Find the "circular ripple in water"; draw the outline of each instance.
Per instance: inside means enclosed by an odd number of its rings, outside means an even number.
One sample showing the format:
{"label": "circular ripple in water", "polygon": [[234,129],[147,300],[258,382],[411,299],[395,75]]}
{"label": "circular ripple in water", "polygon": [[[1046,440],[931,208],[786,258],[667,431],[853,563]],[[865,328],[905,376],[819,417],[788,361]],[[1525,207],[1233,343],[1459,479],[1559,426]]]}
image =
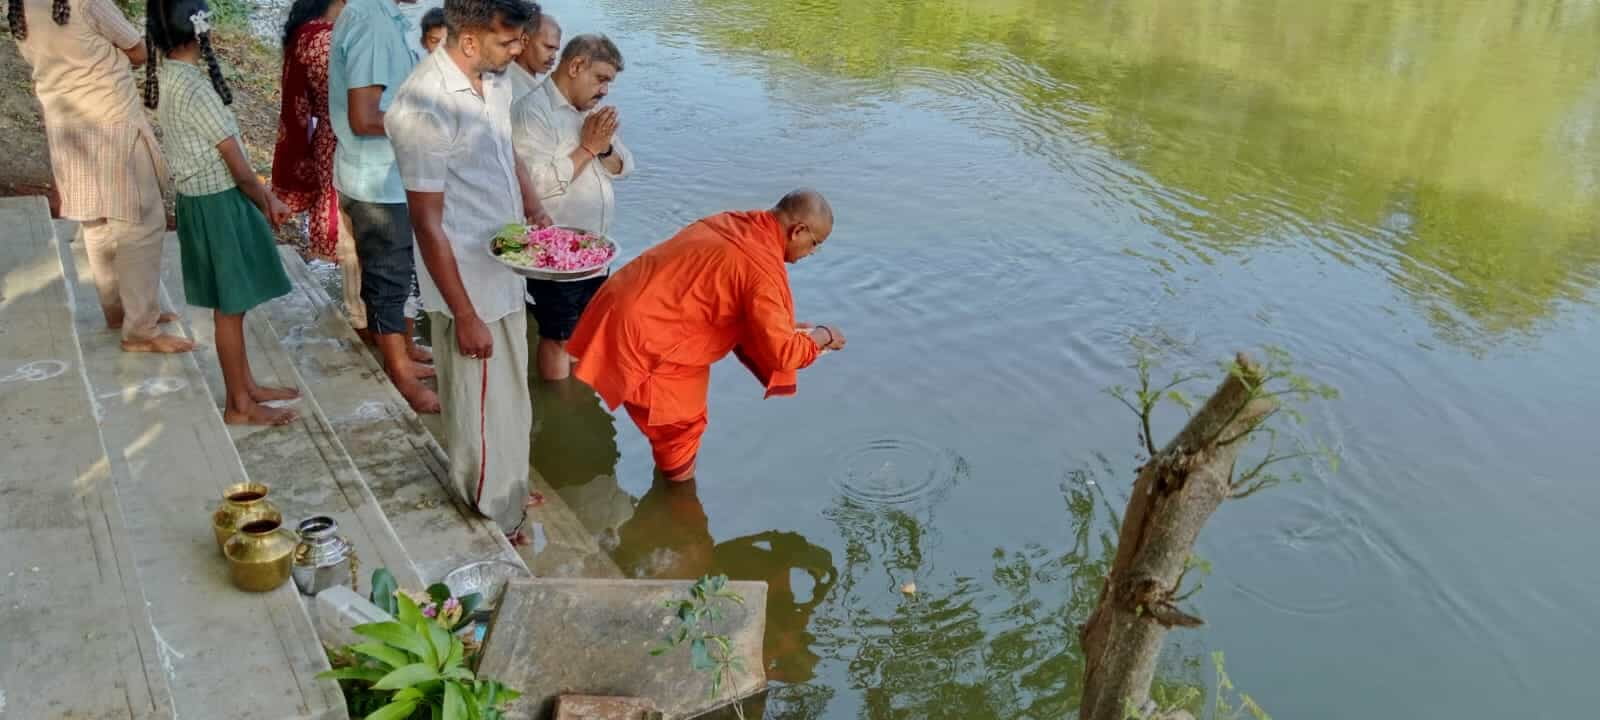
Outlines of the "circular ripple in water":
{"label": "circular ripple in water", "polygon": [[1227,551],[1228,563],[1236,568],[1231,572],[1233,585],[1238,591],[1277,612],[1299,615],[1331,615],[1347,612],[1367,594],[1355,584],[1362,573],[1363,529],[1358,521],[1306,506],[1286,514],[1282,526],[1245,537]]}
{"label": "circular ripple in water", "polygon": [[968,473],[967,464],[964,458],[951,451],[938,448],[921,441],[904,437],[888,437],[873,441],[864,447],[843,455],[840,469],[833,474],[833,483],[846,498],[865,504],[878,505],[895,505],[936,500]]}

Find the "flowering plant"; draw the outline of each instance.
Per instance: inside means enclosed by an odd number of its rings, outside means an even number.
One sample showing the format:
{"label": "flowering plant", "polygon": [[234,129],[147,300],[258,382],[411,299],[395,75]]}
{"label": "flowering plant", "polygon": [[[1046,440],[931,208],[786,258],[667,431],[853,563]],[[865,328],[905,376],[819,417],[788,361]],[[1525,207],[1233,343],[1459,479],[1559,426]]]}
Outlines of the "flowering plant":
{"label": "flowering plant", "polygon": [[460,632],[472,623],[472,614],[482,603],[482,594],[472,593],[458,598],[453,596],[451,590],[445,584],[437,583],[422,591],[400,589],[393,575],[385,568],[380,568],[373,573],[370,600],[374,605],[394,616],[398,613],[400,605],[399,597],[403,596],[416,606],[423,617],[450,633]]}

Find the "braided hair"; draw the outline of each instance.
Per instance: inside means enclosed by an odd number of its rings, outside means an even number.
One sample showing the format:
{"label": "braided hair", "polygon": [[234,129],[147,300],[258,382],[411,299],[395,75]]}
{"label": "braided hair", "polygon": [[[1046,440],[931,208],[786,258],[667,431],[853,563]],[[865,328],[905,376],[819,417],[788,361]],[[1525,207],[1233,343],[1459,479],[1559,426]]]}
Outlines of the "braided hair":
{"label": "braided hair", "polygon": [[[9,30],[15,41],[20,42],[27,38],[28,32],[24,4],[26,0],[8,0],[7,19]],[[70,21],[71,9],[68,0],[53,0],[51,13],[53,21],[58,25],[64,26]]]}
{"label": "braided hair", "polygon": [[170,55],[174,50],[198,43],[213,88],[225,105],[231,105],[233,97],[214,52],[209,30],[197,33],[194,20],[198,13],[210,11],[205,0],[149,0],[147,7],[146,34],[150,58],[146,65],[145,106],[154,109],[159,105],[159,89],[156,71],[157,58]]}

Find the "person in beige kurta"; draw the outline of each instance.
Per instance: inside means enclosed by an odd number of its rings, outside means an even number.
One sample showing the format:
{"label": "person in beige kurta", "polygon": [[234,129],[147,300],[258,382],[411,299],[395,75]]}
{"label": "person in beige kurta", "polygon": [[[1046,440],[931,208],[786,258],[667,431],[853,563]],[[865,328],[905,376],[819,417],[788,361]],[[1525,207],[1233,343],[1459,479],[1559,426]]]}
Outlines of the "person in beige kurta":
{"label": "person in beige kurta", "polygon": [[60,216],[80,222],[93,276],[108,326],[121,331],[124,351],[184,352],[194,348],[188,340],[161,332],[159,324],[173,318],[160,312],[160,264],[166,216],[162,196],[167,170],[141,103],[130,69],[147,61],[147,52],[141,33],[110,0],[10,0],[8,19],[21,56],[30,64],[36,94],[41,104],[55,182],[61,198]]}

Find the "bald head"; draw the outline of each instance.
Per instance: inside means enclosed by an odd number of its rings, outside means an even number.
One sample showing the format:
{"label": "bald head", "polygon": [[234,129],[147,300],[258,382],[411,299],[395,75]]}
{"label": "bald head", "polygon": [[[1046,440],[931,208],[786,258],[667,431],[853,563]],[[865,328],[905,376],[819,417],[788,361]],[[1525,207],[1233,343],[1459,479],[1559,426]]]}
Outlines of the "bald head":
{"label": "bald head", "polygon": [[814,252],[826,241],[833,228],[834,217],[831,206],[820,192],[802,188],[786,194],[772,210],[782,227],[786,242],[785,259],[792,263]]}
{"label": "bald head", "polygon": [[831,229],[833,218],[831,206],[821,193],[807,188],[801,188],[786,194],[773,209],[774,213],[787,222],[805,222],[812,225],[825,226]]}

